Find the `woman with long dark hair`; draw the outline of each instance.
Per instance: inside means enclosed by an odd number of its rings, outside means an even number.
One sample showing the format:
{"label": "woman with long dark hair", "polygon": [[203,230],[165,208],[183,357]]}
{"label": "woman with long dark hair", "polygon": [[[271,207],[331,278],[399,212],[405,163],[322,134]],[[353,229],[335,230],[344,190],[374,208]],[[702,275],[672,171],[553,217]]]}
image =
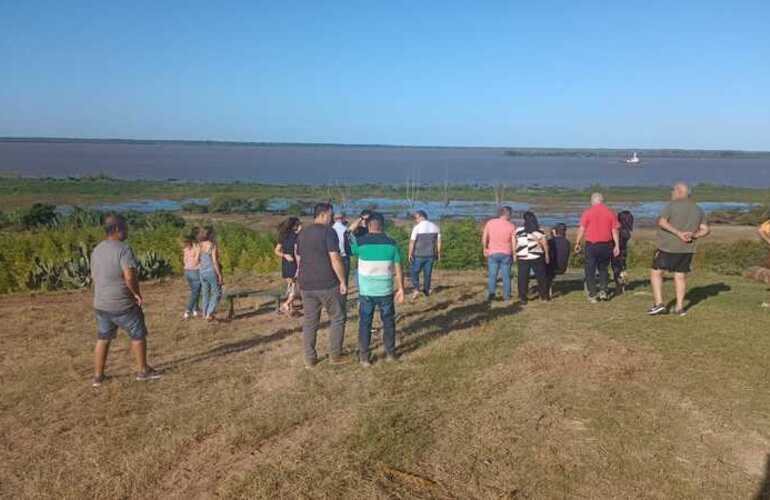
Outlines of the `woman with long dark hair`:
{"label": "woman with long dark hair", "polygon": [[540,300],[549,300],[548,288],[546,272],[546,265],[550,260],[548,244],[544,234],[541,230],[537,218],[533,212],[528,211],[523,214],[524,222],[523,227],[518,228],[516,232],[516,249],[514,257],[517,264],[518,276],[518,292],[521,305],[526,305],[528,301],[528,289],[530,272],[534,272],[538,285]]}
{"label": "woman with long dark hair", "polygon": [[301,230],[301,221],[296,217],[289,217],[278,226],[277,235],[278,240],[274,252],[281,260],[282,277],[285,281],[287,286],[287,299],[281,306],[280,311],[287,314],[292,314],[294,302],[297,292],[296,279],[298,267],[297,262],[296,247],[298,234]]}
{"label": "woman with long dark hair", "polygon": [[624,292],[626,284],[626,277],[628,245],[632,235],[634,224],[634,217],[630,211],[625,210],[618,213],[618,221],[620,226],[619,233],[619,242],[620,252],[617,257],[613,255],[611,260],[611,264],[613,271],[613,276],[616,286],[615,293],[619,295]]}

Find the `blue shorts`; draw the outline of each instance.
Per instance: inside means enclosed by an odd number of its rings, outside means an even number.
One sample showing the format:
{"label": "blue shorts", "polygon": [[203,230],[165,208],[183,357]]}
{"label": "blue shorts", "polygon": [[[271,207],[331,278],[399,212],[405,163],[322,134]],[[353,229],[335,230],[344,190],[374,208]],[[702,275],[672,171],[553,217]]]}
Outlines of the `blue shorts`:
{"label": "blue shorts", "polygon": [[116,337],[118,328],[125,330],[131,339],[135,341],[143,340],[147,335],[147,330],[143,312],[140,307],[136,306],[125,311],[117,312],[111,312],[95,310],[95,314],[97,326],[97,339],[102,340],[111,340]]}

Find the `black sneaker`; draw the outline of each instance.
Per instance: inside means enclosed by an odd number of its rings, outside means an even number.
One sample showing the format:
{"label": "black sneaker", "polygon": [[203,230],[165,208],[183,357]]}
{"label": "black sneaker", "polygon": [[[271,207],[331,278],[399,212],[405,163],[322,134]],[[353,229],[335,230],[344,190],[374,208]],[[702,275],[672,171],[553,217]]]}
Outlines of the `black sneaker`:
{"label": "black sneaker", "polygon": [[147,369],[141,372],[137,372],[135,378],[136,381],[147,381],[160,379],[162,376],[160,373],[152,368],[148,367]]}
{"label": "black sneaker", "polygon": [[598,300],[601,301],[605,301],[609,300],[609,297],[606,291],[602,290],[603,291],[599,291],[598,296]]}
{"label": "black sneaker", "polygon": [[106,379],[105,375],[101,374],[103,375],[97,376],[95,376],[92,380],[92,387],[101,387]]}
{"label": "black sneaker", "polygon": [[648,315],[652,316],[665,314],[668,312],[666,307],[662,304],[655,304],[648,309]]}
{"label": "black sneaker", "polygon": [[674,314],[680,317],[684,317],[687,316],[688,313],[686,309],[682,309],[680,310],[676,310],[675,309]]}

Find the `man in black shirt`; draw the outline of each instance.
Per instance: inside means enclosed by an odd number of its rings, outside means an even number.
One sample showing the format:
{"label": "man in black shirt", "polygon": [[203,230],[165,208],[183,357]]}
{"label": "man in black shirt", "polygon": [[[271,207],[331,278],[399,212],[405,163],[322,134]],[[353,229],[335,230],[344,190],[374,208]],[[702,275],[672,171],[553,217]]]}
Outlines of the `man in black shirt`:
{"label": "man in black shirt", "polygon": [[325,309],[330,319],[330,332],[329,339],[330,363],[337,364],[344,362],[342,355],[345,323],[346,293],[344,264],[340,255],[339,241],[336,233],[331,227],[333,216],[332,206],[328,203],[318,203],[314,209],[314,223],[304,228],[299,235],[297,245],[299,265],[298,279],[303,301],[303,343],[306,368],[311,368],[317,363],[316,338],[320,323],[321,311]]}

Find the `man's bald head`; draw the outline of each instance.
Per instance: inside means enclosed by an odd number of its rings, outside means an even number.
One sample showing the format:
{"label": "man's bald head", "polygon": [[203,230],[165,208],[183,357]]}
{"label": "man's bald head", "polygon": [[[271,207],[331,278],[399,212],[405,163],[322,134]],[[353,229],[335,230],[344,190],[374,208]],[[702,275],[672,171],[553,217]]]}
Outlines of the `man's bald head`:
{"label": "man's bald head", "polygon": [[679,182],[673,185],[672,194],[673,199],[685,199],[689,198],[690,194],[690,189],[688,185],[683,182]]}

